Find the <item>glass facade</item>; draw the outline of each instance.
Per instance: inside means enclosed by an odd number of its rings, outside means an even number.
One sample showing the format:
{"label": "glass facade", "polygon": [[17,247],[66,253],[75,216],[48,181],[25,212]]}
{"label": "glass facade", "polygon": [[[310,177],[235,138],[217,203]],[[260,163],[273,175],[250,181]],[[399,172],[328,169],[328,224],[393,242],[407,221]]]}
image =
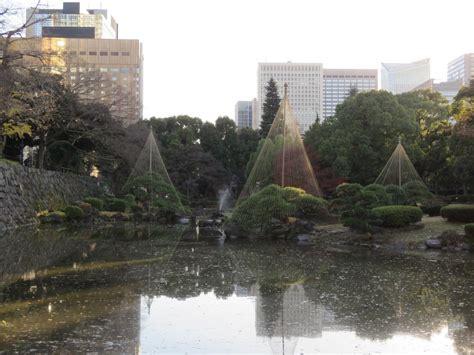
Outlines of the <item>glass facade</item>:
{"label": "glass facade", "polygon": [[252,101],[238,101],[235,106],[235,122],[238,128],[252,128],[253,122],[253,106]]}

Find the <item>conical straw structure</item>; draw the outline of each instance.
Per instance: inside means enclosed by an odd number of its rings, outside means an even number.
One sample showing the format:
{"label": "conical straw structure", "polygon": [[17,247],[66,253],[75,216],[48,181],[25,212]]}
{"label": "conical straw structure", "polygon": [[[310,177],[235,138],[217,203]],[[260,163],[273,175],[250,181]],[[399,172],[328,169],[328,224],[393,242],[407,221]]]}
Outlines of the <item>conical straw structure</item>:
{"label": "conical straw structure", "polygon": [[394,151],[374,183],[386,186],[387,185],[395,185],[400,186],[412,181],[417,181],[425,184],[417,172],[401,143],[401,138],[399,141]]}
{"label": "conical straw structure", "polygon": [[313,195],[320,196],[321,192],[307,154],[301,137],[298,123],[289,102],[285,87],[285,94],[281,102],[273,123],[251,171],[239,198],[239,201],[249,196],[270,184],[274,184],[284,187],[293,187],[300,188]]}

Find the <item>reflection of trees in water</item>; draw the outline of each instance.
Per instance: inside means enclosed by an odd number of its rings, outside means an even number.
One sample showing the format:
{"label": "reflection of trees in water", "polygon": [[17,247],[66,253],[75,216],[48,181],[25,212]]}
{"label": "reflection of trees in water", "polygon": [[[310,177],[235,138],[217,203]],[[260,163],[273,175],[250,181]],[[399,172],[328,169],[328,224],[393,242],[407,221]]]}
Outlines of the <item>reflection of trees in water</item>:
{"label": "reflection of trees in water", "polygon": [[[465,353],[472,348],[474,321],[472,262],[457,262],[452,260],[428,262],[423,258],[384,256],[362,257],[347,255],[331,255],[285,243],[230,243],[219,249],[214,244],[182,242],[176,245],[176,235],[166,236],[163,231],[154,234],[142,229],[119,235],[120,240],[100,235],[91,236],[87,241],[71,238],[62,244],[55,237],[51,239],[51,246],[57,248],[55,261],[66,268],[58,274],[44,274],[31,280],[16,281],[2,290],[6,303],[0,306],[0,316],[4,319],[19,317],[4,310],[16,302],[21,305],[40,299],[54,303],[60,299],[68,300],[69,295],[77,294],[74,302],[81,302],[87,299],[91,310],[110,307],[111,312],[120,312],[122,308],[131,320],[133,311],[139,315],[139,305],[132,311],[125,306],[136,295],[165,296],[182,299],[210,292],[224,298],[234,294],[236,284],[258,298],[257,334],[274,338],[284,335],[296,338],[300,336],[317,336],[325,329],[353,329],[363,338],[388,339],[397,331],[427,337],[449,321],[450,331],[459,352]],[[44,267],[34,248],[24,247],[21,252],[22,261],[9,269],[16,272]],[[43,308],[25,308],[25,316],[31,327],[44,321],[44,303],[39,303]],[[75,262],[81,263],[104,262],[103,267],[75,272],[70,269]],[[111,316],[106,312],[96,319],[91,315],[86,324],[99,325]],[[17,240],[37,247],[35,237],[23,236]],[[72,317],[76,311],[68,301],[57,307],[70,310]],[[109,290],[123,290],[123,294],[117,293],[106,302]],[[56,335],[59,339],[65,329],[55,329]],[[315,317],[321,318],[313,323],[307,319]],[[121,261],[132,261],[127,264],[113,264]],[[71,319],[68,326],[78,326]],[[35,295],[30,292],[31,287],[36,287]],[[304,316],[311,312],[315,314],[311,317]]]}

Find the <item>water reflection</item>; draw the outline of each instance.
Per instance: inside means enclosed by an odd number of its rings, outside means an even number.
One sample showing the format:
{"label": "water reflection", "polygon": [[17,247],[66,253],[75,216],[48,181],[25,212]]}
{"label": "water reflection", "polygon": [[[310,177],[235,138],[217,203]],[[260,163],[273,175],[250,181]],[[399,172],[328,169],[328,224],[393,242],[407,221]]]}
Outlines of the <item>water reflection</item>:
{"label": "water reflection", "polygon": [[472,295],[474,284],[474,260],[469,256],[457,260],[450,255],[434,257],[378,255],[326,254],[313,249],[285,243],[230,243],[221,247],[207,242],[179,242],[179,230],[132,230],[108,233],[93,231],[24,233],[0,238],[0,246],[5,248],[0,260],[0,349],[5,351],[112,352],[130,353],[183,352],[248,352],[286,354],[325,352],[438,352],[468,354],[473,350],[474,310]]}

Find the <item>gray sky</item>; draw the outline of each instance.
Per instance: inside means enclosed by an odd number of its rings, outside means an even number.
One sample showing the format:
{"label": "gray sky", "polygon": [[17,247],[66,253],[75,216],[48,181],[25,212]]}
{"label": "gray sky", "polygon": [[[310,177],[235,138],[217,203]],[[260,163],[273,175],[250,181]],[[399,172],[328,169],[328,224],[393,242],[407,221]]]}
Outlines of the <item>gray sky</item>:
{"label": "gray sky", "polygon": [[[119,23],[119,38],[140,39],[144,45],[145,62],[144,97],[144,115],[162,117],[183,114],[199,117],[212,122],[221,114],[234,118],[234,105],[237,100],[249,100],[256,96],[257,76],[257,63],[267,61],[319,62],[326,68],[380,68],[380,62],[408,62],[430,57],[432,77],[438,80],[446,80],[447,62],[464,53],[474,52],[473,28],[474,0],[228,0],[101,0],[83,0],[80,9],[106,7]],[[62,1],[42,0],[52,7],[61,7]],[[26,6],[33,4],[35,0],[16,0]]]}

